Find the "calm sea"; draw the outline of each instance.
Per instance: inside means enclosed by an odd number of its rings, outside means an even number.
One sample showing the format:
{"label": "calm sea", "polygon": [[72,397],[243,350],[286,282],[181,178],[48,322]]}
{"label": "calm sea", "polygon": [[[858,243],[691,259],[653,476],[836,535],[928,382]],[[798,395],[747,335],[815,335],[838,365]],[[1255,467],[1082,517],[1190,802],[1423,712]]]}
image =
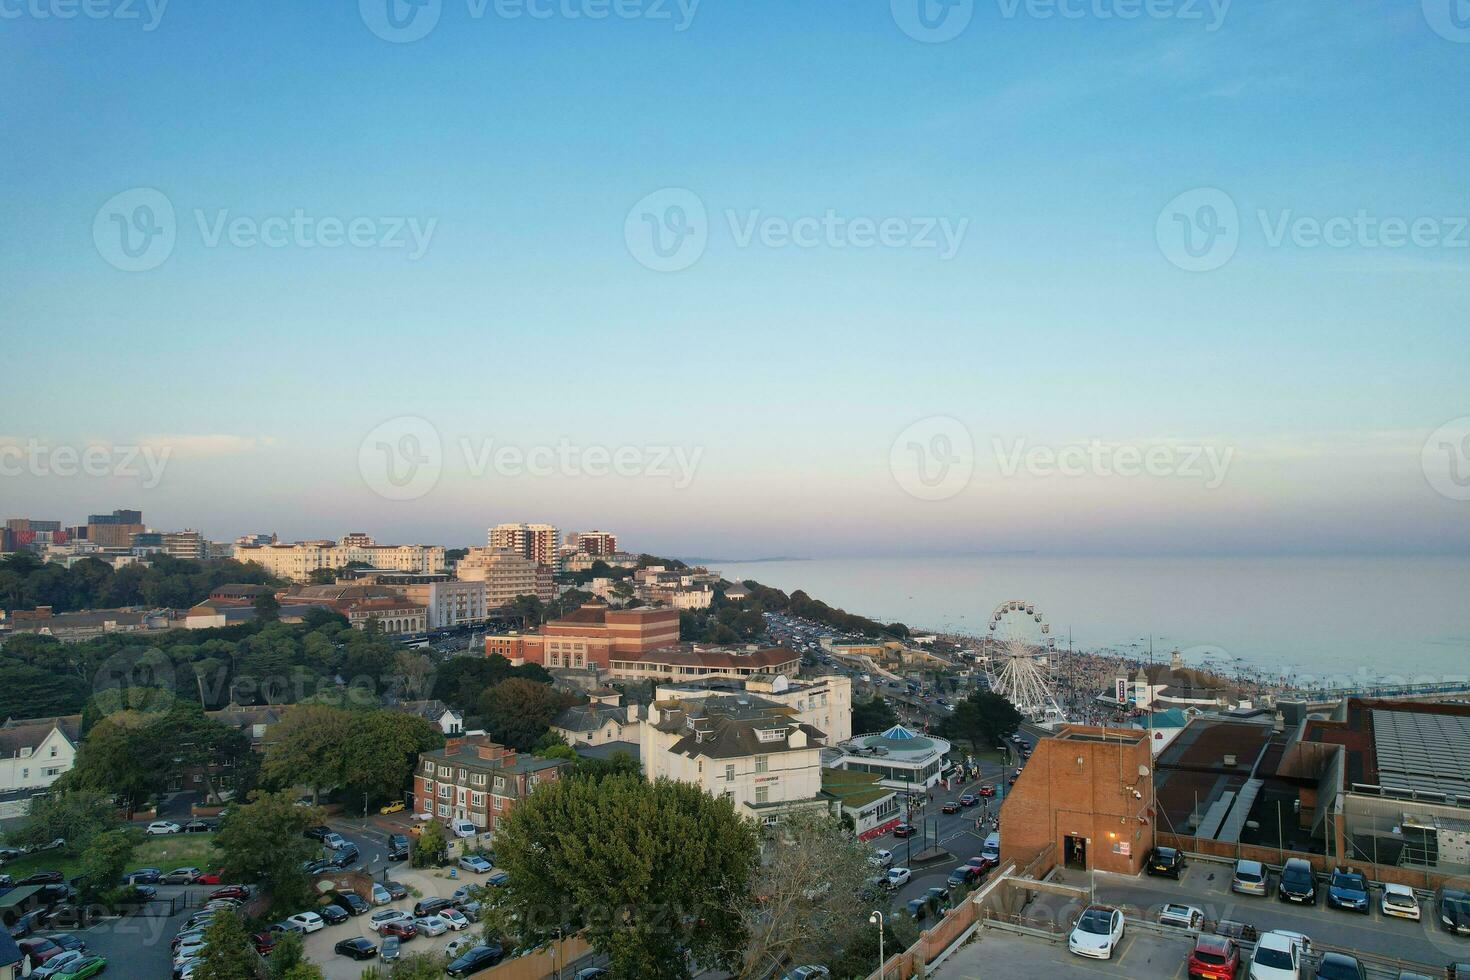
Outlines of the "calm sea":
{"label": "calm sea", "polygon": [[872,558],[714,563],[729,579],[751,579],[788,591],[802,589],[815,598],[874,619],[977,635],[985,631],[992,610],[1006,599],[1026,599],[1045,615],[1062,649],[1070,638],[1076,648],[1148,656],[1150,637],[1158,659],[1179,648],[1188,662],[1290,677],[1300,683],[1398,679],[1417,681],[1470,677],[1470,558],[1065,558],[1020,556],[950,558]]}

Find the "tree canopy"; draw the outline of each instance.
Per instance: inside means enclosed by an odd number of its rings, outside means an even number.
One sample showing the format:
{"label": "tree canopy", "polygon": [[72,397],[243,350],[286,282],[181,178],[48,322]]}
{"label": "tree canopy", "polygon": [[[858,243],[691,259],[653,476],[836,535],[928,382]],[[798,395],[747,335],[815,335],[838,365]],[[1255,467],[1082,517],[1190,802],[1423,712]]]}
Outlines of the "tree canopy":
{"label": "tree canopy", "polygon": [[214,843],[223,858],[225,877],[232,881],[270,886],[272,910],[292,912],[307,906],[313,896],[310,881],[302,866],[319,854],[319,848],[303,834],[307,828],[323,822],[324,814],[318,807],[297,806],[290,793],[266,793],[255,791],[247,803],[234,805],[221,824]]}
{"label": "tree canopy", "polygon": [[953,712],[942,724],[941,733],[948,737],[968,740],[979,750],[1000,744],[1017,730],[1022,720],[1021,714],[1007,698],[990,691],[974,691],[965,699],[956,704]]}
{"label": "tree canopy", "polygon": [[366,798],[368,804],[402,798],[419,753],[443,746],[443,732],[423,718],[407,712],[387,709],[361,711],[323,705],[298,705],[288,710],[272,731],[272,741],[261,767],[261,780],[273,789],[309,788],[315,795],[340,788],[350,804]]}
{"label": "tree canopy", "polygon": [[495,741],[521,751],[530,751],[547,732],[551,721],[564,709],[580,702],[581,698],[558,691],[549,685],[522,678],[509,678],[487,689],[480,699],[480,713],[485,729]]}

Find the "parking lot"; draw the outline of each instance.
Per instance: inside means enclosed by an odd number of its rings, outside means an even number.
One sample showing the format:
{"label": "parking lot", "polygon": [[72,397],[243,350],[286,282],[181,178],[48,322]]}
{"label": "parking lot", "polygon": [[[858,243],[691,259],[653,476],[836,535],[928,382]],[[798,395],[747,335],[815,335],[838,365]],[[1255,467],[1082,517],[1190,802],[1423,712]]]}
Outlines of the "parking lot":
{"label": "parking lot", "polygon": [[[1178,882],[1163,878],[1063,872],[1066,884],[1095,890],[1095,901],[1123,909],[1128,923],[1155,923],[1165,904],[1182,904],[1200,909],[1210,924],[1223,919],[1252,926],[1259,932],[1291,930],[1308,936],[1316,948],[1335,947],[1351,950],[1366,958],[1381,958],[1381,969],[1370,968],[1369,976],[1397,976],[1398,968],[1419,965],[1425,973],[1441,978],[1448,963],[1470,961],[1470,939],[1450,935],[1438,927],[1429,899],[1421,896],[1421,922],[1383,916],[1378,907],[1379,889],[1373,889],[1368,914],[1328,908],[1322,898],[1326,883],[1319,883],[1319,904],[1312,906],[1283,903],[1275,897],[1273,873],[1269,897],[1236,895],[1229,890],[1231,865],[1195,859]],[[1183,977],[1192,940],[1182,934],[1166,935],[1134,926],[1110,961],[1084,959],[1066,951],[1065,936],[1085,903],[1053,895],[1039,895],[1024,911],[1020,924],[1029,929],[1054,932],[1054,940],[993,928],[980,929],[974,942],[951,955],[935,976],[970,977],[1004,975],[1013,967],[1018,975],[1075,976],[1126,976],[1146,980]],[[1249,962],[1248,948],[1241,959]]]}

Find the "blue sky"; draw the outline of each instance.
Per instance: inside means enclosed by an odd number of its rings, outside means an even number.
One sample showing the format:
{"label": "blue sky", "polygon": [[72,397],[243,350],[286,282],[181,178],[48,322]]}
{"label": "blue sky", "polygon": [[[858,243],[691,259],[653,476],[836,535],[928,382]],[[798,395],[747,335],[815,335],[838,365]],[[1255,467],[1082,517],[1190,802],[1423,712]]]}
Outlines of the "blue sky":
{"label": "blue sky", "polygon": [[[437,23],[421,40],[395,44],[369,30],[378,3],[166,5],[155,21],[142,1],[97,0],[107,19],[43,17],[61,0],[0,4],[0,139],[0,322],[8,347],[0,446],[107,447],[119,464],[103,475],[56,476],[55,467],[8,463],[0,485],[6,512],[73,521],[92,511],[137,505],[155,527],[198,527],[217,539],[267,529],[291,538],[366,529],[383,538],[475,543],[487,524],[516,519],[615,528],[632,547],[722,556],[972,552],[1467,552],[1470,503],[1455,497],[1467,443],[1470,280],[1467,90],[1470,42],[1435,4],[1155,2],[1160,16],[1121,19],[1130,0],[1073,1],[1065,18],[1036,1],[976,0],[958,37],[931,44],[904,33],[904,0],[790,3],[702,0],[682,31],[678,5],[626,2],[633,16],[583,17],[599,0],[560,0],[543,19],[439,0]],[[1093,443],[1161,452],[1162,468],[1139,476],[1004,469],[996,444],[1057,452]],[[705,245],[688,268],[655,272],[633,237],[643,212],[664,220],[671,187],[700,203]],[[155,267],[127,272],[106,243],[113,214],[133,219],[141,187],[173,209],[173,244]],[[485,445],[638,451],[626,475],[472,465]],[[372,472],[378,442],[420,431],[422,418],[439,440],[431,479],[402,500]],[[1236,244],[1192,272],[1167,237],[1175,212],[1197,221],[1221,193],[1235,210]],[[973,443],[955,451],[969,477],[930,500],[893,461],[949,432],[953,419]],[[899,228],[893,246],[866,246],[855,229],[805,248],[781,243],[781,229],[830,214]],[[310,231],[268,248],[249,237],[298,212],[313,222],[363,220],[363,246],[327,247]],[[1420,241],[1391,246],[1355,228],[1339,246],[1318,243],[1313,226],[1419,220]],[[135,445],[168,455],[159,480],[136,477],[120,462]],[[1222,480],[1189,468],[1208,448],[1231,456]],[[925,245],[945,223],[959,234],[951,257]],[[687,479],[663,465],[679,451],[694,465]],[[771,221],[773,238],[741,237],[749,222]],[[242,237],[211,234],[238,219]]]}

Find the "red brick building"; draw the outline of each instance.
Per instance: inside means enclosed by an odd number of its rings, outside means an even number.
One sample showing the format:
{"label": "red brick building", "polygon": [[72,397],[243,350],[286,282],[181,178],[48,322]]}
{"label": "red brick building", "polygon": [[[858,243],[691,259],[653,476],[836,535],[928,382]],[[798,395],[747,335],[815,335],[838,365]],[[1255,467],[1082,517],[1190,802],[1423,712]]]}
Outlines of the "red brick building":
{"label": "red brick building", "polygon": [[483,736],[448,738],[443,749],[420,754],[415,773],[415,810],[420,813],[428,812],[442,821],[466,819],[483,831],[493,831],[516,804],[527,796],[539,785],[559,779],[569,762],[563,759],[547,759],[518,753]]}
{"label": "red brick building", "polygon": [[675,609],[646,609],[614,610],[605,605],[588,603],[561,619],[549,622],[534,633],[486,637],[486,655],[499,654],[515,661],[524,660],[550,668],[555,667],[608,669],[613,658],[634,659],[647,652],[679,643],[679,611]]}
{"label": "red brick building", "polygon": [[1111,729],[1083,726],[1065,726],[1055,737],[1041,739],[1002,806],[1000,824],[1002,865],[1012,860],[1023,866],[1053,844],[1055,863],[1081,869],[1095,869],[1127,874],[1138,874],[1154,842],[1152,758],[1148,732],[1136,729]]}

